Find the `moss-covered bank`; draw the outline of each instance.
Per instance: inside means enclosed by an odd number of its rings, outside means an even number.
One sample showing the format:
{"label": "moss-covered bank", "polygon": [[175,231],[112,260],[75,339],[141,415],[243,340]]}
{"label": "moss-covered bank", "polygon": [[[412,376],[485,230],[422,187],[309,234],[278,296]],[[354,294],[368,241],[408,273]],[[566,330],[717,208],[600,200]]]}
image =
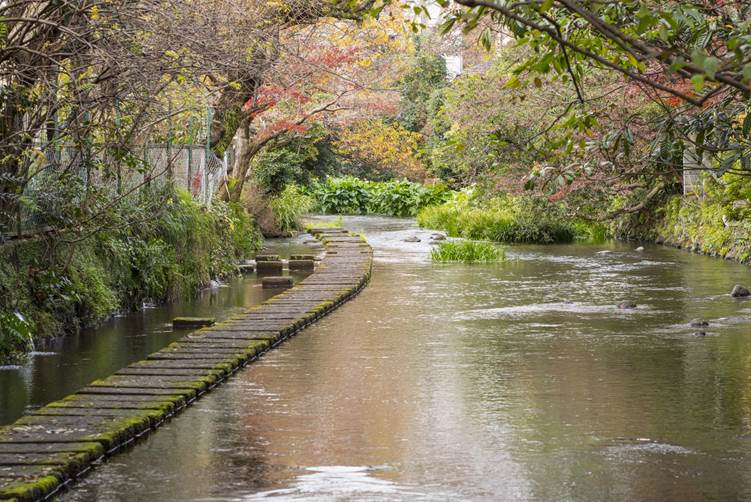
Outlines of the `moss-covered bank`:
{"label": "moss-covered bank", "polygon": [[662,210],[664,216],[657,230],[657,243],[688,249],[695,252],[735,260],[746,264],[751,263],[751,206],[747,199],[729,200],[711,193],[701,198],[693,197],[687,198],[673,197]]}
{"label": "moss-covered bank", "polygon": [[29,347],[28,336],[39,339],[75,331],[98,323],[115,312],[139,309],[144,302],[158,303],[188,297],[212,279],[236,273],[236,261],[255,253],[261,238],[252,218],[241,208],[217,202],[209,209],[200,206],[186,193],[178,193],[168,186],[140,196],[159,199],[159,211],[146,213],[138,208],[152,205],[124,205],[83,231],[69,231],[24,241],[12,241],[0,246],[0,364],[18,360]]}

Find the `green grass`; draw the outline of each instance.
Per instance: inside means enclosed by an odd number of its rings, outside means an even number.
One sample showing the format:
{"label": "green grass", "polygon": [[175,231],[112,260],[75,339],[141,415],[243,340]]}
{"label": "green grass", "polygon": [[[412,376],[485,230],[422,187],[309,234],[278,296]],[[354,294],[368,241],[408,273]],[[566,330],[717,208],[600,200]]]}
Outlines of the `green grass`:
{"label": "green grass", "polygon": [[417,215],[417,222],[421,227],[446,231],[449,236],[475,240],[485,240],[506,243],[530,243],[541,244],[564,243],[577,241],[600,242],[607,240],[608,230],[605,225],[574,220],[564,213],[563,209],[540,198],[507,195],[481,200],[473,200],[461,194],[445,204],[423,208]]}
{"label": "green grass", "polygon": [[431,251],[431,257],[433,262],[440,263],[496,263],[505,261],[505,253],[504,249],[492,243],[463,240],[458,241],[447,241],[441,243]]}

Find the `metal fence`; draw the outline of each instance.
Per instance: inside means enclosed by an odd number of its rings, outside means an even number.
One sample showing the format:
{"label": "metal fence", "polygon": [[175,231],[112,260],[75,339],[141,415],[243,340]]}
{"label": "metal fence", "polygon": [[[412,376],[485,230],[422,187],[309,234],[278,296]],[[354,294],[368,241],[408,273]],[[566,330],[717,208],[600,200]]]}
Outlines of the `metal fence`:
{"label": "metal fence", "polygon": [[9,222],[4,225],[0,224],[0,239],[20,237],[39,233],[45,230],[40,222],[44,219],[44,211],[49,212],[49,208],[40,207],[39,202],[50,198],[49,189],[63,172],[78,177],[85,187],[91,186],[112,192],[111,197],[136,193],[144,187],[170,182],[178,188],[187,190],[198,203],[210,206],[227,173],[230,157],[229,151],[222,160],[203,145],[146,144],[131,150],[127,162],[115,158],[114,152],[101,148],[102,153],[95,158],[88,157],[81,149],[70,147],[38,148],[37,164],[32,170],[32,174],[21,195],[16,214],[2,218]]}

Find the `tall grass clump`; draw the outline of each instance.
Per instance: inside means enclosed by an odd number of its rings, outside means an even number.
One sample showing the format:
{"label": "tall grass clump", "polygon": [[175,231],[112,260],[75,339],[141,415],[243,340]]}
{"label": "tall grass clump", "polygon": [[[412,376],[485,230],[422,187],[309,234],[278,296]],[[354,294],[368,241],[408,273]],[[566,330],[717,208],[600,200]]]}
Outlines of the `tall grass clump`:
{"label": "tall grass clump", "polygon": [[281,193],[273,198],[270,203],[270,206],[278,229],[281,233],[288,234],[303,228],[302,217],[309,212],[310,212],[314,205],[313,199],[307,195],[296,185],[289,184],[285,186]]}
{"label": "tall grass clump", "polygon": [[445,202],[450,198],[451,191],[443,184],[423,185],[405,180],[396,180],[380,182],[365,180],[350,176],[330,178],[312,184],[309,191],[315,202],[315,210],[329,214],[374,214],[403,217],[415,216],[420,209]]}
{"label": "tall grass clump", "polygon": [[440,263],[495,263],[505,261],[505,253],[504,249],[493,243],[464,240],[442,242],[431,251],[431,257],[433,262]]}

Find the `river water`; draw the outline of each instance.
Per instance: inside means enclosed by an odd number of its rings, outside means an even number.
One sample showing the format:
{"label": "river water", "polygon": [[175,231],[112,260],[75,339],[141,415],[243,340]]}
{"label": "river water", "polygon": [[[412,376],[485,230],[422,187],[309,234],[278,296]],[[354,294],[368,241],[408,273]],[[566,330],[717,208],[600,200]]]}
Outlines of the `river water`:
{"label": "river water", "polygon": [[[258,304],[274,295],[278,291],[262,289],[261,281],[254,273],[241,278],[236,278],[219,287],[202,291],[195,299],[154,307],[148,307],[138,312],[115,317],[96,328],[87,329],[75,334],[52,340],[33,354],[27,364],[16,366],[0,366],[0,426],[11,423],[27,412],[72,393],[96,379],[106,377],[118,370],[145,357],[187,334],[190,331],[172,329],[172,319],[179,316],[213,317],[220,321],[248,306]],[[284,257],[298,253],[311,253],[311,248],[304,244],[305,235],[295,239],[271,239],[266,242],[264,252],[276,253]],[[297,281],[308,274],[295,272],[291,275]]]}
{"label": "river water", "polygon": [[[409,244],[402,241],[410,235],[428,236],[407,219],[346,218],[347,227],[364,232],[375,251],[373,282],[355,299],[246,369],[128,452],[112,458],[63,497],[67,500],[486,500],[563,501],[641,500],[670,501],[751,499],[751,302],[734,300],[727,295],[734,283],[751,283],[751,273],[745,267],[666,248],[649,247],[641,253],[626,245],[509,247],[507,264],[486,266],[432,265],[427,242]],[[694,317],[710,321],[704,337],[687,324]],[[638,303],[636,310],[619,310],[615,305],[623,300]]]}

